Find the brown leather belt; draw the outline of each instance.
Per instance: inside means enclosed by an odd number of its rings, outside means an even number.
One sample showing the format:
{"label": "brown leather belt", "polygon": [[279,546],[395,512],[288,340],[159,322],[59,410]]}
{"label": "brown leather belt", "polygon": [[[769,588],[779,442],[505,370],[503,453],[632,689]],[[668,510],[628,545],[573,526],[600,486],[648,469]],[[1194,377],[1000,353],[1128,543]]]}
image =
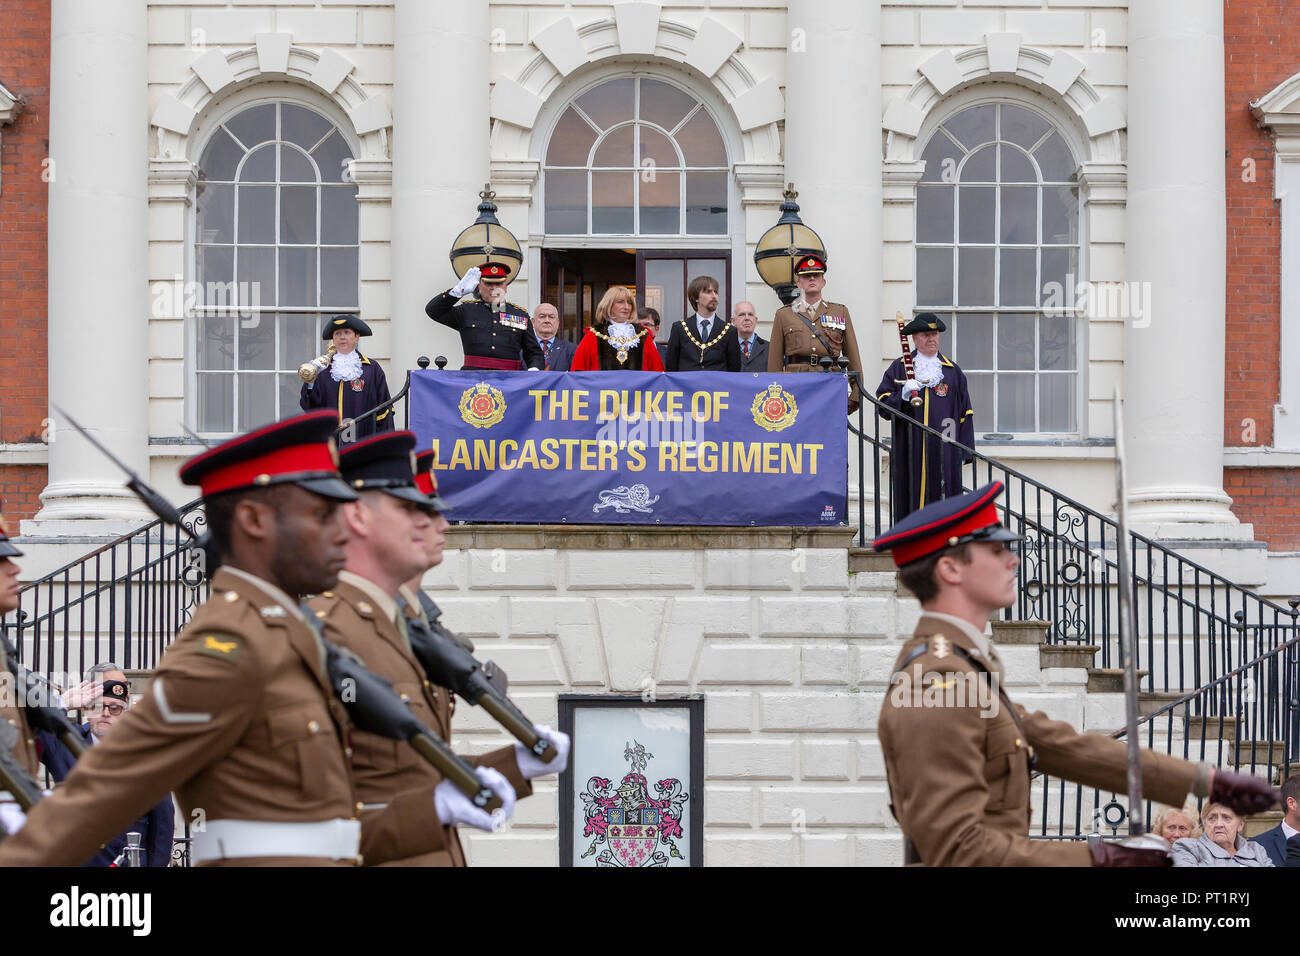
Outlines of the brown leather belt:
{"label": "brown leather belt", "polygon": [[784,361],[784,365],[789,365],[806,364],[818,367],[823,356],[817,355],[795,355],[793,356],[785,356]]}

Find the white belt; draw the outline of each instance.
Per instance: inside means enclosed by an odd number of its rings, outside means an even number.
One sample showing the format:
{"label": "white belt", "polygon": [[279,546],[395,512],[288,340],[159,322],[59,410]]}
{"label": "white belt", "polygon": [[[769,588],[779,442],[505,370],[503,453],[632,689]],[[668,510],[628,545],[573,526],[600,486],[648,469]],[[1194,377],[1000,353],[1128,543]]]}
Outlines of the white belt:
{"label": "white belt", "polygon": [[191,849],[193,862],[200,863],[214,860],[256,857],[312,857],[334,859],[356,859],[359,855],[360,821],[336,818],[328,820],[308,823],[234,820],[228,819],[207,821],[204,831],[194,831]]}

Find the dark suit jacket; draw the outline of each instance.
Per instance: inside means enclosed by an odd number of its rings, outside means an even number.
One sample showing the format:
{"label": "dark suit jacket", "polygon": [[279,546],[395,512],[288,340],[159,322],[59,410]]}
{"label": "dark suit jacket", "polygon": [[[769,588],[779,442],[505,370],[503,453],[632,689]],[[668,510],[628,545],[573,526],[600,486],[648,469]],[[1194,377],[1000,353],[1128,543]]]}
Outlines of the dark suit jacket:
{"label": "dark suit jacket", "polygon": [[[134,831],[141,833],[142,865],[149,867],[166,867],[170,863],[174,831],[174,806],[169,794],[121,834],[104,844],[97,854],[82,866],[107,868],[126,846],[126,833]],[[57,783],[62,783],[75,766],[76,759],[70,750],[54,734],[37,729],[36,734],[39,758]],[[92,742],[90,726],[87,722],[79,727],[88,747],[98,746]]]}
{"label": "dark suit jacket", "polygon": [[1287,852],[1284,866],[1289,867],[1300,868],[1300,832],[1286,841]]}
{"label": "dark suit jacket", "polygon": [[[718,340],[705,350],[702,361],[699,347],[687,338],[682,327],[683,322],[690,323],[691,334],[698,340],[699,317],[693,314],[684,320],[676,321],[672,327],[664,361],[667,372],[703,370],[741,372],[741,353],[737,336],[734,328],[725,317],[716,314],[712,320],[709,341]],[[728,332],[719,339],[719,335],[725,327]]]}
{"label": "dark suit jacket", "polygon": [[[750,354],[747,359],[742,355],[742,364],[741,371],[763,373],[767,371],[768,357],[768,342],[755,332]],[[739,336],[737,340],[739,348]]]}
{"label": "dark suit jacket", "polygon": [[[553,371],[569,371],[577,346],[572,343],[557,336],[554,341],[550,356],[544,366],[544,370]],[[524,361],[522,353],[519,360]],[[529,368],[525,363],[522,368]]]}
{"label": "dark suit jacket", "polygon": [[1264,832],[1250,839],[1264,847],[1275,867],[1281,867],[1287,865],[1288,842],[1280,825]]}

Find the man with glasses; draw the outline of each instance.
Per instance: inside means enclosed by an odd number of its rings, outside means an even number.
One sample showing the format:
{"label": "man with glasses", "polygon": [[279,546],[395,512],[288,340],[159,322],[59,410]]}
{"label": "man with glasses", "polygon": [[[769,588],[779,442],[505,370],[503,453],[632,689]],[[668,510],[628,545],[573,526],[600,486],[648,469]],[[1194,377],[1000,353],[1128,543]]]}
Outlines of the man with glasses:
{"label": "man with glasses", "polygon": [[656,309],[649,307],[639,307],[637,311],[637,323],[649,331],[648,338],[653,339],[662,361],[667,359],[667,345],[657,341],[661,325],[661,318],[659,313]]}

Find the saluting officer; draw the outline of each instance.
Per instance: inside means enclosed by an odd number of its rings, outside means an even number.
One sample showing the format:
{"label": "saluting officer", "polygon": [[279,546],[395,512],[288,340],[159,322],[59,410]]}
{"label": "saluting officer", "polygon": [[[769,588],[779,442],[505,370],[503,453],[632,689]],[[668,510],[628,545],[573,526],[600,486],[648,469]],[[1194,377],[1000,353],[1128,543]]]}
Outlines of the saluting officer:
{"label": "saluting officer", "polygon": [[[1168,854],[1113,844],[1029,839],[1031,768],[1102,790],[1127,790],[1127,746],[1103,734],[1080,734],[1068,725],[1014,704],[1001,687],[1004,665],[984,630],[991,615],[1015,602],[1018,559],[1014,544],[1022,538],[1000,525],[994,503],[1003,486],[995,482],[972,493],[945,499],[918,510],[873,542],[876,550],[892,552],[901,583],[919,599],[923,611],[911,639],[901,648],[878,725],[893,812],[904,833],[906,862],[930,865],[1124,865],[1169,865]],[[1179,807],[1189,792],[1226,804],[1238,812],[1260,812],[1277,802],[1277,793],[1264,780],[1143,750],[1142,776],[1146,796]]]}
{"label": "saluting officer", "polygon": [[[336,587],[310,602],[331,640],[359,655],[370,669],[390,680],[417,718],[445,740],[451,739],[449,690],[430,684],[410,646],[405,597],[397,603],[403,583],[430,567],[427,537],[440,541],[448,525],[437,504],[415,486],[413,466],[414,433],[398,432],[351,446],[341,454],[340,465],[344,480],[360,494],[360,500],[343,508],[351,537],[347,546],[347,564]],[[363,808],[362,850],[367,858],[381,857],[395,865],[464,866],[466,861],[455,830],[457,824],[492,831],[495,821],[409,749],[394,747],[393,741],[355,730],[352,737],[358,794]],[[538,774],[513,745],[470,759],[483,782],[501,796],[506,817],[516,798],[531,794],[530,778]],[[401,826],[370,825],[371,808],[396,810]]]}
{"label": "saluting officer", "polygon": [[[795,280],[801,294],[791,305],[782,307],[775,315],[769,344],[767,369],[769,373],[818,371],[823,355],[838,360],[842,354],[847,358],[849,370],[861,376],[862,366],[851,318],[847,306],[822,299],[822,292],[825,286],[826,263],[824,257],[809,253],[796,264]],[[852,379],[847,411],[854,412],[860,404],[859,379]]]}
{"label": "saluting officer", "polygon": [[296,596],[330,588],[344,563],[347,534],[338,505],[357,498],[339,478],[332,437],[339,421],[333,412],[320,411],[263,427],[204,452],[181,468],[180,479],[201,488],[209,528],[223,560],[213,579],[211,595],[162,658],[147,692],[107,737],[86,752],[60,788],[33,808],[22,831],[0,844],[0,865],[71,866],[80,864],[171,791],[188,820],[201,813],[205,826],[195,829],[191,858],[208,865],[350,865],[357,862],[361,829],[345,751],[347,716],[330,688],[321,642],[303,615]]}
{"label": "saluting officer", "polygon": [[[321,408],[334,410],[342,420],[354,419],[389,400],[391,396],[382,367],[361,353],[357,346],[359,338],[372,335],[371,327],[357,316],[340,315],[332,318],[323,328],[322,339],[332,342],[336,350],[327,369],[321,370],[313,382],[303,384],[300,395],[300,407],[305,411]],[[365,438],[377,432],[390,431],[394,428],[394,410],[390,407],[374,416],[357,422],[356,438]]]}
{"label": "saluting officer", "polygon": [[[541,370],[545,365],[543,352],[534,333],[527,310],[505,300],[506,288],[512,271],[506,264],[489,262],[482,266],[469,268],[457,285],[426,303],[426,312],[431,319],[460,333],[465,359],[462,369],[501,370],[517,370],[521,367],[519,356],[522,351],[524,368]],[[476,297],[466,303],[459,300],[475,291]]]}

